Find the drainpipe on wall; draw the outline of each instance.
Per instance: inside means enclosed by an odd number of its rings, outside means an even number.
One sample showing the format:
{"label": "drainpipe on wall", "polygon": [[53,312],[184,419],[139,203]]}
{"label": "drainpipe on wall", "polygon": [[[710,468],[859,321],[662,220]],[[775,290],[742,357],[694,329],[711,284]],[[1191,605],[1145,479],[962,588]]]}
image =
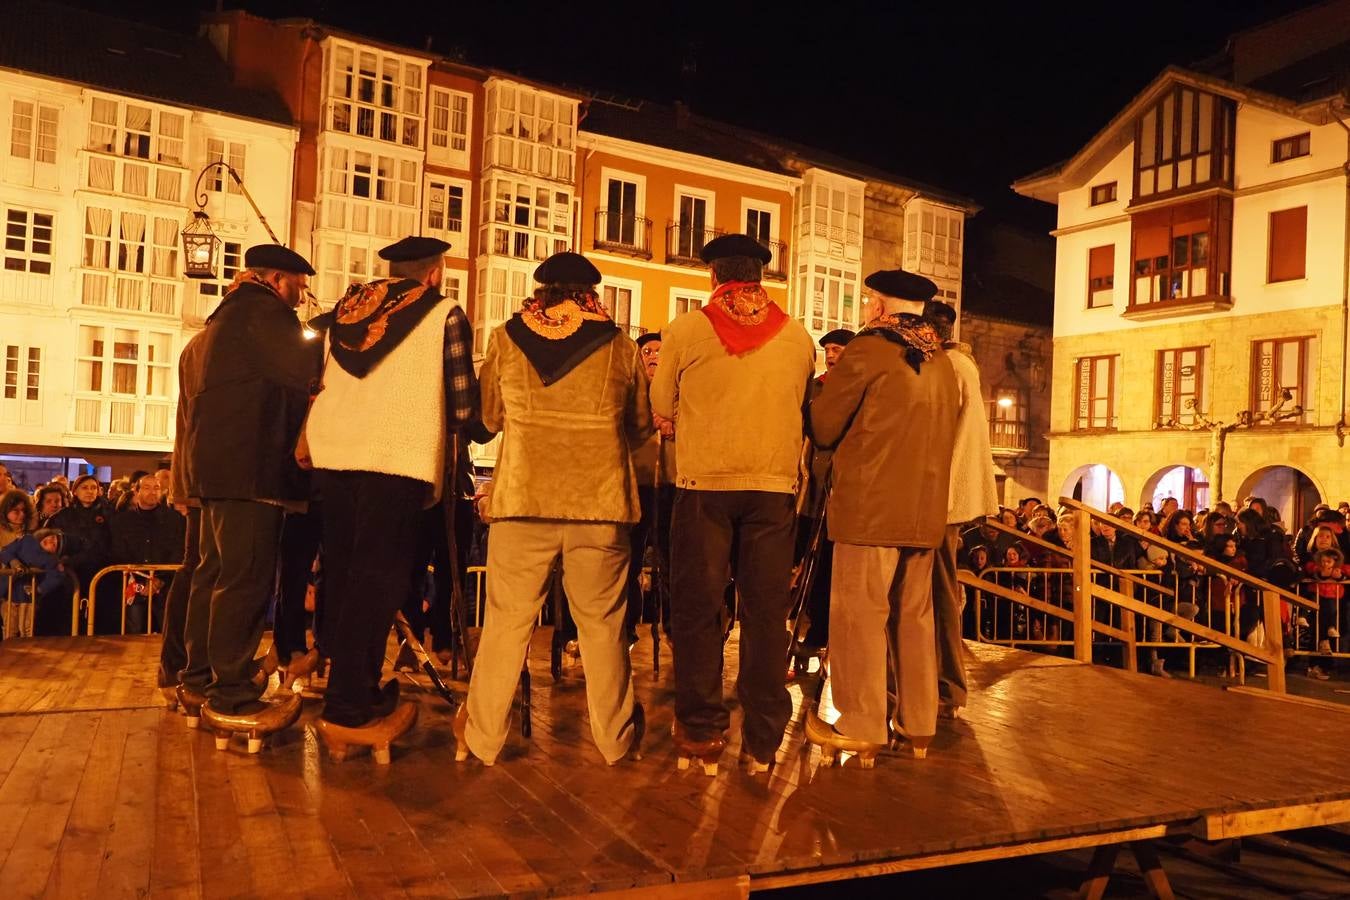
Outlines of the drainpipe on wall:
{"label": "drainpipe on wall", "polygon": [[583,155],[579,152],[581,127],[589,112],[589,101],[579,104],[577,120],[573,141],[573,145],[578,151],[578,160],[576,208],[574,219],[575,252],[583,254],[583,223],[585,215],[585,207],[584,200],[587,163],[594,150],[590,149]]}
{"label": "drainpipe on wall", "polygon": [[[1336,433],[1339,447],[1344,447],[1346,438],[1347,368],[1350,364],[1350,127],[1336,111],[1336,105],[1332,104],[1332,111],[1335,121],[1347,132],[1347,160],[1344,166],[1346,178],[1345,227],[1343,234],[1343,292],[1341,304],[1341,334],[1340,413],[1336,427]],[[1345,109],[1344,104],[1339,104],[1343,113]]]}
{"label": "drainpipe on wall", "polygon": [[[312,51],[320,48],[319,42],[324,36],[323,31],[310,23],[300,29],[300,35],[304,41],[300,62],[300,88],[298,105],[299,133],[297,137],[297,146],[293,155],[291,192],[290,245],[294,250],[298,232],[298,218],[296,211],[299,201],[299,179],[305,128],[305,108],[307,97],[308,62]],[[317,228],[317,185],[314,199],[315,213],[311,220],[309,253],[312,260],[319,256],[314,245],[314,232]],[[317,131],[321,130],[323,117],[322,98],[320,98],[315,139],[317,144]],[[315,173],[318,178],[316,145]]]}

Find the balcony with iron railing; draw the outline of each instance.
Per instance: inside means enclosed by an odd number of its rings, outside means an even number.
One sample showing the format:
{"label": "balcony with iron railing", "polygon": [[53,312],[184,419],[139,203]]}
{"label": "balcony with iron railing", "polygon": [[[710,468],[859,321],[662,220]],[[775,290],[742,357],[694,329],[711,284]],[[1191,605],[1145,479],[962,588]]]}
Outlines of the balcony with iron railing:
{"label": "balcony with iron railing", "polygon": [[991,418],[989,424],[991,449],[996,453],[1023,453],[1029,451],[1029,430],[1026,422]]}
{"label": "balcony with iron railing", "polygon": [[788,272],[788,248],[785,242],[771,240],[767,241],[761,240],[760,242],[769,249],[772,255],[770,260],[764,267],[763,275],[766,279],[777,280],[786,280]]}
{"label": "balcony with iron railing", "polygon": [[595,213],[595,225],[593,243],[594,248],[650,260],[652,256],[651,244],[652,224],[650,219],[632,214],[604,209],[597,209]]}
{"label": "balcony with iron railing", "polygon": [[721,229],[709,228],[697,228],[688,222],[670,222],[666,229],[666,262],[673,265],[694,266],[705,266],[700,254],[706,244],[724,233]]}

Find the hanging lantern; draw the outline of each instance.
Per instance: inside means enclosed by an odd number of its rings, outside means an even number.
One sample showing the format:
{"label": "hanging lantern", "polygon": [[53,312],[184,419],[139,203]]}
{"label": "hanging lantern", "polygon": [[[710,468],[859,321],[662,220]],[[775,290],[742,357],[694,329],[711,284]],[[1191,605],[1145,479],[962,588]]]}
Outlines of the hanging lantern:
{"label": "hanging lantern", "polygon": [[216,252],[220,242],[212,230],[209,218],[203,210],[198,210],[193,213],[193,219],[181,232],[185,262],[185,273],[188,278],[203,279],[212,279],[216,277]]}

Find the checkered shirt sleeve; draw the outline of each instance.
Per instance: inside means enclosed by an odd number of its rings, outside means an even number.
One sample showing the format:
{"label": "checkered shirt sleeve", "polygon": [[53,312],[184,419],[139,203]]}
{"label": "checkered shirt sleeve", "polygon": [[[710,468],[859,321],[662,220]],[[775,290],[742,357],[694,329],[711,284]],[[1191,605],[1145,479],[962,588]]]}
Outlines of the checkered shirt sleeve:
{"label": "checkered shirt sleeve", "polygon": [[462,308],[456,305],[446,319],[444,343],[444,382],[446,390],[447,429],[453,430],[461,428],[477,416],[480,400],[478,383],[474,372],[472,358],[472,328]]}

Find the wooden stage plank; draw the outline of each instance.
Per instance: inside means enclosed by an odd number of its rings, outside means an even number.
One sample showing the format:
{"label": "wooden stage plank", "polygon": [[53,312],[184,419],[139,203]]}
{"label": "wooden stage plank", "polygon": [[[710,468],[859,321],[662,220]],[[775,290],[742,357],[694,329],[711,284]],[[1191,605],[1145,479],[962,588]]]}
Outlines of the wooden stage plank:
{"label": "wooden stage plank", "polygon": [[[321,701],[307,697],[302,723],[254,758],[237,742],[225,753],[163,708],[154,686],[158,640],[138,637],[18,641],[0,647],[0,890],[0,896],[144,895],[180,897],[573,895],[598,891],[654,891],[661,896],[741,896],[746,889],[812,883],[1180,833],[1219,837],[1350,820],[1350,776],[1342,759],[1350,738],[1350,715],[979,644],[967,647],[973,695],[963,720],[944,723],[927,760],[887,755],[873,771],[821,767],[819,751],[801,741],[813,678],[791,686],[795,713],[774,772],[753,779],[737,766],[739,710],[732,702],[733,735],[717,778],[675,769],[669,654],[660,681],[652,679],[650,645],[642,640],[634,655],[635,687],[649,714],[643,761],[606,767],[590,740],[583,669],[554,686],[548,672],[548,633],[539,633],[532,648],[534,739],[512,735],[496,767],[454,763],[449,708],[405,675],[405,695],[421,702],[421,721],[385,769],[364,758],[336,764],[325,756],[310,725]],[[728,647],[727,695],[734,698],[735,639]]]}
{"label": "wooden stage plank", "polygon": [[66,637],[8,640],[0,644],[0,714],[162,707],[163,702],[156,686],[158,661],[161,641],[158,636],[134,636],[130,637]]}

